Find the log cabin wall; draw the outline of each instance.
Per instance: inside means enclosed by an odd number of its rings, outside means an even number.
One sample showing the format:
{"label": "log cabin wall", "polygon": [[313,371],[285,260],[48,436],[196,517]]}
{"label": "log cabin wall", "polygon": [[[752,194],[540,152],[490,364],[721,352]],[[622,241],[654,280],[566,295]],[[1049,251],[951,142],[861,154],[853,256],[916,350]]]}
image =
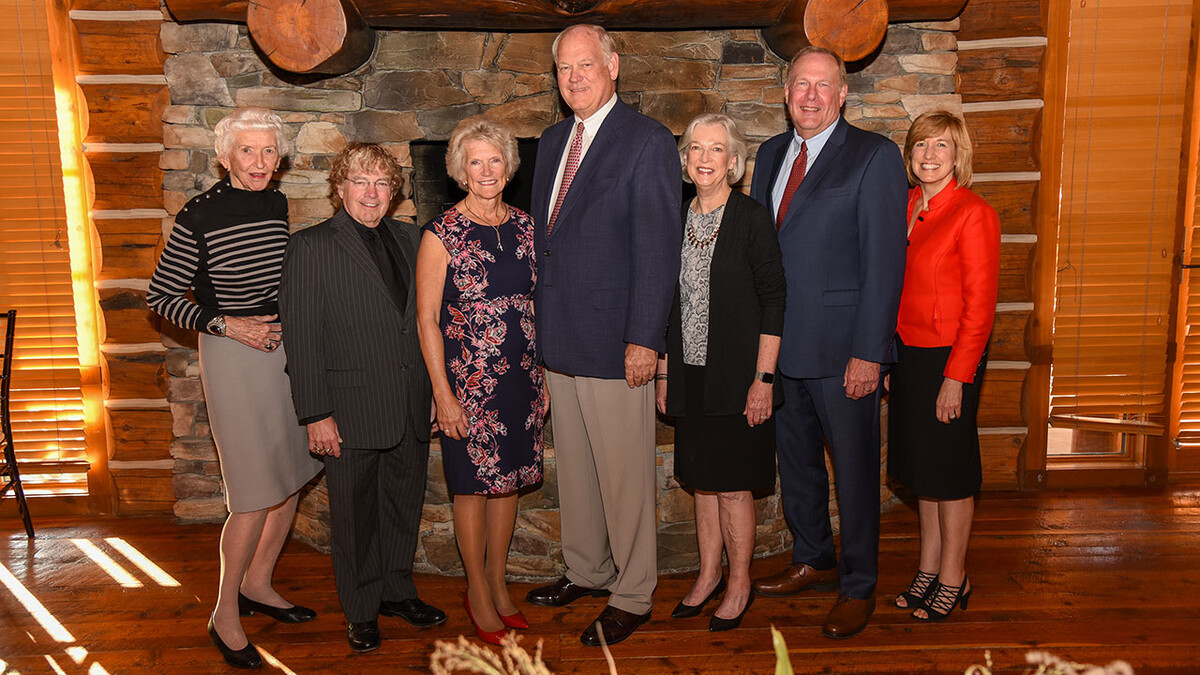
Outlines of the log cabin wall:
{"label": "log cabin wall", "polygon": [[164,220],[161,161],[162,155],[162,114],[170,100],[162,65],[166,59],[158,38],[164,18],[157,0],[78,0],[70,4],[70,18],[74,32],[77,81],[88,109],[84,150],[95,189],[92,215],[100,248],[95,272],[104,326],[102,349],[107,412],[111,437],[109,467],[121,514],[172,513],[176,499],[173,488],[175,463],[168,450],[173,438],[165,361],[167,350],[145,305],[145,291],[154,265]]}
{"label": "log cabin wall", "polygon": [[[324,177],[331,156],[352,140],[384,141],[408,165],[408,141],[446,138],[458,119],[486,110],[511,123],[520,136],[533,137],[560,115],[559,99],[550,74],[549,34],[381,31],[378,51],[368,65],[350,75],[305,83],[265,68],[242,27],[225,24],[176,24],[150,0],[78,0],[71,15],[80,37],[80,78],[92,118],[87,150],[97,179],[97,222],[104,254],[101,278],[115,453],[112,466],[122,513],[171,512],[184,519],[212,520],[224,517],[223,497],[197,373],[193,338],[158,323],[145,308],[144,294],[157,252],[174,214],[190,197],[218,180],[210,128],[234,105],[266,105],[283,114],[297,151],[281,179],[296,227],[316,222],[331,214]],[[912,118],[934,105],[959,109],[960,94],[977,140],[977,172],[986,174],[978,189],[1000,209],[1004,227],[1004,281],[983,405],[985,488],[1015,488],[1025,433],[1021,404],[1028,357],[1024,337],[1033,295],[1025,272],[1035,241],[1031,206],[1037,174],[1015,174],[1020,180],[990,180],[988,175],[1036,171],[1034,139],[1038,109],[1024,102],[1011,109],[986,107],[1000,98],[1027,101],[1026,88],[1039,86],[1037,49],[1014,63],[1014,49],[986,40],[1043,35],[1038,0],[970,0],[960,22],[891,25],[885,46],[864,64],[852,64],[847,116],[856,125],[888,134],[899,143]],[[765,50],[757,30],[615,33],[622,57],[619,92],[628,102],[680,133],[693,114],[722,109],[740,120],[754,144],[784,129],[780,61]],[[555,496],[552,482],[525,504],[515,558],[528,557],[528,574],[547,573],[544,560],[557,554],[557,519],[536,514]],[[660,512],[682,528],[662,532],[670,551],[691,545],[690,502],[671,480],[670,453],[660,453]],[[445,493],[430,495],[425,527],[448,537],[422,552],[427,569],[447,570],[457,565]],[[297,527],[320,544],[321,503],[309,503]],[[782,546],[786,537],[781,522],[763,522],[759,549]],[[412,202],[403,202],[397,213],[413,215]],[[778,512],[769,498],[759,510]],[[431,474],[442,470],[435,454]]]}
{"label": "log cabin wall", "polygon": [[1037,397],[1048,397],[1048,371],[1043,379],[1031,374],[1033,367],[1048,369],[1049,344],[1040,349],[1031,344],[1035,301],[1039,301],[1032,266],[1040,244],[1046,244],[1049,256],[1054,254],[1056,226],[1035,222],[1037,191],[1040,179],[1043,94],[1042,66],[1046,52],[1046,12],[1051,0],[971,0],[960,17],[956,90],[962,97],[964,117],[974,137],[974,189],[999,211],[1002,229],[1001,274],[997,312],[989,349],[989,365],[982,388],[979,418],[985,490],[1039,486],[1044,479],[1045,413],[1029,414],[1029,410],[1038,410]]}

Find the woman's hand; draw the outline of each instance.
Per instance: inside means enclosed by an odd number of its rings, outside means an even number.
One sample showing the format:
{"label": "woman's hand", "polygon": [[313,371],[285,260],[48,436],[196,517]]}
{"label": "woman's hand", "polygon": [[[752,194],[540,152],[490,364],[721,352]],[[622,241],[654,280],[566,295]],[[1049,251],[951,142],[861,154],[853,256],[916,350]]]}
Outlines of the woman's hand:
{"label": "woman's hand", "polygon": [[936,400],[936,416],[938,421],[947,424],[961,416],[962,412],[962,393],[963,383],[947,377],[943,381]]}
{"label": "woman's hand", "polygon": [[250,347],[266,352],[270,352],[276,349],[281,343],[281,324],[277,322],[277,315],[264,315],[244,317],[227,316],[225,317],[226,327],[226,336]]}
{"label": "woman's hand", "polygon": [[447,397],[447,400],[440,400],[436,402],[436,423],[442,434],[454,440],[462,440],[468,434],[468,419],[460,402],[455,397]]}
{"label": "woman's hand", "polygon": [[749,426],[753,427],[762,424],[771,417],[773,410],[773,386],[755,379],[751,385],[747,395],[747,401],[744,412]]}
{"label": "woman's hand", "polygon": [[666,415],[667,389],[667,380],[664,374],[662,377],[656,376],[655,385],[655,397],[656,407],[659,413]]}

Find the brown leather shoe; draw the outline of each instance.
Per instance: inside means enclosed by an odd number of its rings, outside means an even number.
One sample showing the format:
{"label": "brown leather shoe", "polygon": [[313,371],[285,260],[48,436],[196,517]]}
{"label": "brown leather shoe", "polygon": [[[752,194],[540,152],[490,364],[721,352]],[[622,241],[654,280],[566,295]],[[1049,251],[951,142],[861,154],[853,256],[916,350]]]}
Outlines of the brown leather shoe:
{"label": "brown leather shoe", "polygon": [[551,585],[536,588],[527,593],[526,600],[533,604],[543,606],[558,607],[566,605],[583,596],[602,597],[610,595],[609,591],[605,589],[597,589],[580,586],[571,581],[567,577],[563,576]]}
{"label": "brown leather shoe", "polygon": [[846,638],[856,635],[864,629],[875,608],[875,601],[874,596],[864,599],[860,599],[839,595],[833,608],[830,612],[822,629],[824,635],[831,638]]}
{"label": "brown leather shoe", "polygon": [[641,625],[649,620],[651,616],[651,611],[641,615],[631,613],[608,605],[601,613],[583,632],[580,639],[584,645],[597,647],[601,645],[595,624],[599,623],[602,628],[605,642],[610,645],[620,642],[628,637]]}
{"label": "brown leather shoe", "polygon": [[817,570],[806,564],[793,564],[778,573],[753,580],[753,588],[756,593],[769,597],[784,597],[793,595],[805,590],[835,590],[838,585],[838,571],[836,567],[826,570]]}

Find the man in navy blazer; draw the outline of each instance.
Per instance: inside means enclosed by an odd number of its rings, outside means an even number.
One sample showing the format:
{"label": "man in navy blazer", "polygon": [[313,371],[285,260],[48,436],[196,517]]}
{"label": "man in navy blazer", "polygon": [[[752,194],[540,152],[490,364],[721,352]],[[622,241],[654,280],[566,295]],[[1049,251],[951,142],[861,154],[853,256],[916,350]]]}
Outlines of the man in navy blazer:
{"label": "man in navy blazer", "polygon": [[[577,25],[563,30],[553,44],[559,92],[575,115],[547,129],[540,139],[533,179],[531,211],[535,220],[538,284],[534,295],[538,349],[547,371],[558,478],[565,575],[554,584],[531,591],[526,599],[535,604],[560,607],[582,596],[611,597],[598,619],[608,643],[621,642],[650,617],[651,597],[657,578],[656,546],[654,377],[657,353],[665,350],[665,331],[679,269],[681,178],[674,138],[664,126],[630,109],[616,94],[619,59],[610,36],[599,26]],[[584,645],[600,645],[593,621],[580,637]]]}
{"label": "man in navy blazer", "polygon": [[[861,632],[873,611],[877,569],[879,518],[881,364],[890,361],[905,262],[907,180],[898,147],[887,138],[852,127],[840,115],[847,91],[845,66],[830,50],[812,47],[801,50],[788,65],[784,93],[794,131],[778,135],[759,146],[751,194],[775,214],[787,283],[787,299],[779,365],[785,401],[777,416],[777,448],[784,513],[794,538],[793,564],[780,573],[755,580],[754,589],[764,596],[783,596],[840,583],[839,596],[824,625],[823,634],[840,639]],[[840,562],[835,553],[828,507],[829,493],[823,441],[829,442],[839,503],[842,552]]]}

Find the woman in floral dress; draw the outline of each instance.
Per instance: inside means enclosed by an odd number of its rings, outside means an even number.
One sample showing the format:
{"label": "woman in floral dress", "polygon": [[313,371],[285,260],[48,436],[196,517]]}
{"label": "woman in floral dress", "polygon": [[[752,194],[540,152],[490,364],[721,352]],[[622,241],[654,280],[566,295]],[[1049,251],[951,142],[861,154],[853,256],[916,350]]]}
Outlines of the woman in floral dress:
{"label": "woman in floral dress", "polygon": [[446,162],[449,174],[468,192],[464,199],[425,226],[417,264],[417,305],[421,347],[433,385],[447,487],[453,495],[455,531],[469,586],[463,602],[481,640],[497,644],[508,628],[528,628],[528,623],[512,601],[506,586],[506,560],[515,521],[518,490],[542,481],[543,450],[541,437],[546,403],[543,395],[542,372],[536,361],[531,295],[536,280],[531,216],[503,202],[503,190],[519,164],[515,138],[507,128],[480,116],[462,121],[451,136]]}

